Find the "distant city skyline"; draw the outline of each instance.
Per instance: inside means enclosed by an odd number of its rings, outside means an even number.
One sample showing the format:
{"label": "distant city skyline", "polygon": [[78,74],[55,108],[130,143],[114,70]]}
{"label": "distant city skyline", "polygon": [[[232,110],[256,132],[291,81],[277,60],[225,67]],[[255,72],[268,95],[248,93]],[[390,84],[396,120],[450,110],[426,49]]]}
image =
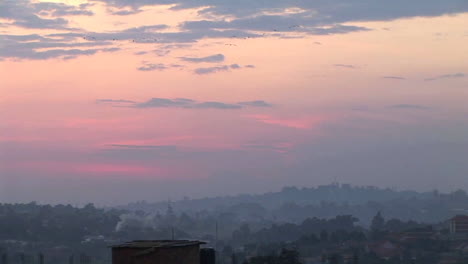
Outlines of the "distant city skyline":
{"label": "distant city skyline", "polygon": [[170,199],[278,191],[285,186],[309,187],[335,182],[422,191],[468,189],[468,12],[468,2],[463,0],[428,0],[379,2],[334,0],[326,1],[131,0],[3,0],[0,6],[0,202],[15,202],[120,204],[139,200],[158,201]]}

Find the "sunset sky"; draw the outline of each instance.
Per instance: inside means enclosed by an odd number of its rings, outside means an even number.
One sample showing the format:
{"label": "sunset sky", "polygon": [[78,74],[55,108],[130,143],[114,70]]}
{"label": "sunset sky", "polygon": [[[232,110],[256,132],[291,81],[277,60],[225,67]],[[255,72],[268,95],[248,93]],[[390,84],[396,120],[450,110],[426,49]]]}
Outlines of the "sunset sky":
{"label": "sunset sky", "polygon": [[468,189],[468,0],[404,0],[385,1],[363,0],[111,0],[0,0],[0,202],[29,202],[118,204],[143,199],[148,201],[274,191],[288,185],[313,186],[337,182],[404,189],[449,191],[460,188]]}

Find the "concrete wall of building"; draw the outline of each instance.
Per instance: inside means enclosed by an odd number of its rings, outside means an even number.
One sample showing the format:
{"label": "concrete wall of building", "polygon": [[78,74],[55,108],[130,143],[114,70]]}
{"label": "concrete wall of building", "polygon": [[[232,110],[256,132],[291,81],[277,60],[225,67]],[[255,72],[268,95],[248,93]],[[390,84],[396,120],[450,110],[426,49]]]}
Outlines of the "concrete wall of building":
{"label": "concrete wall of building", "polygon": [[113,248],[112,251],[112,264],[133,264],[132,260],[133,258],[132,256],[136,254],[137,252],[141,251],[141,249],[135,248]]}

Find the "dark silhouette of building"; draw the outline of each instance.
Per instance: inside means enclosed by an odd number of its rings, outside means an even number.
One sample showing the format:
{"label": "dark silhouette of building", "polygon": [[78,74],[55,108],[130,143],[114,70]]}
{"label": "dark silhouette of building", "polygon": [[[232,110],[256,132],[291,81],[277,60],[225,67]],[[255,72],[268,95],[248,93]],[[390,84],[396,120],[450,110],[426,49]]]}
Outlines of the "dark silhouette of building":
{"label": "dark silhouette of building", "polygon": [[[207,259],[211,261],[210,256],[206,257],[206,252],[201,254],[199,246],[206,243],[200,241],[178,240],[139,240],[118,245],[112,246],[112,264],[210,264],[208,263],[201,263],[201,260]],[[202,254],[205,258],[201,258]]]}
{"label": "dark silhouette of building", "polygon": [[216,256],[215,250],[212,248],[202,248],[200,251],[200,264],[215,264]]}

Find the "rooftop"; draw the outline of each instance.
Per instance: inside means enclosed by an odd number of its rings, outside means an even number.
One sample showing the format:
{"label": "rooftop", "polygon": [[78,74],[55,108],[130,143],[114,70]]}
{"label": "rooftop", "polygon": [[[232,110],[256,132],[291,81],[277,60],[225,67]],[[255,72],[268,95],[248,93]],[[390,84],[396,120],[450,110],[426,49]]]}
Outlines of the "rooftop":
{"label": "rooftop", "polygon": [[468,221],[468,216],[466,215],[458,215],[454,217],[450,220],[455,221]]}
{"label": "rooftop", "polygon": [[176,247],[180,247],[197,245],[206,244],[206,243],[201,241],[183,240],[134,240],[136,241],[127,242],[122,244],[110,246],[113,248],[140,248],[144,249],[153,248]]}

